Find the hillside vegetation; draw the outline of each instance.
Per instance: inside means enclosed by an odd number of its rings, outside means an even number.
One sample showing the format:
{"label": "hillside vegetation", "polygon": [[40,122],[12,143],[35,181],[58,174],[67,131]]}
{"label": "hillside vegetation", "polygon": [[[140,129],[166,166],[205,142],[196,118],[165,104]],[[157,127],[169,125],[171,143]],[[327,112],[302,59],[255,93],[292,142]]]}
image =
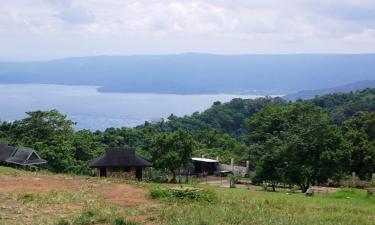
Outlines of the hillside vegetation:
{"label": "hillside vegetation", "polygon": [[[307,101],[287,102],[280,98],[234,99],[227,103],[216,102],[206,111],[183,117],[170,116],[168,120],[155,123],[147,122],[143,125],[135,128],[109,128],[103,132],[92,132],[87,130],[73,131],[74,123],[56,110],[28,112],[26,118],[12,122],[2,122],[0,126],[0,138],[15,146],[27,146],[36,149],[41,156],[49,161],[48,169],[54,172],[67,172],[81,174],[91,174],[87,162],[103,153],[105,147],[136,147],[141,155],[150,160],[157,159],[166,160],[156,164],[158,169],[173,169],[188,165],[190,156],[220,157],[221,162],[229,162],[232,157],[241,165],[248,159],[253,170],[265,172],[257,180],[261,182],[296,184],[304,188],[302,183],[313,184],[324,183],[329,180],[336,182],[352,172],[356,172],[362,179],[370,179],[375,167],[375,129],[375,88],[356,92],[343,94],[332,94],[319,97]],[[174,157],[181,158],[179,154],[183,154],[185,160],[172,163],[161,152],[169,152]],[[289,154],[300,155],[296,164],[286,164]],[[172,143],[179,143],[186,152],[179,152]],[[295,180],[286,178],[296,177],[297,171],[306,171]],[[279,164],[276,171],[265,166]],[[337,170],[330,170],[333,164]],[[331,173],[322,173],[317,171],[328,171]],[[308,178],[309,182],[299,182]]]}
{"label": "hillside vegetation", "polygon": [[266,225],[317,225],[321,224],[330,225],[342,224],[353,225],[368,225],[375,224],[375,198],[367,196],[363,190],[353,189],[343,189],[331,194],[317,194],[312,197],[307,197],[300,193],[280,191],[276,193],[256,190],[219,188],[200,185],[191,188],[201,188],[211,195],[215,195],[218,199],[214,201],[200,201],[175,198],[155,200],[150,200],[149,191],[158,188],[173,188],[173,185],[166,185],[128,182],[112,179],[98,179],[79,176],[59,175],[22,172],[16,175],[10,175],[7,168],[0,167],[0,225],[26,224],[33,225],[134,225],[226,225],[230,224],[245,225],[253,224]]}

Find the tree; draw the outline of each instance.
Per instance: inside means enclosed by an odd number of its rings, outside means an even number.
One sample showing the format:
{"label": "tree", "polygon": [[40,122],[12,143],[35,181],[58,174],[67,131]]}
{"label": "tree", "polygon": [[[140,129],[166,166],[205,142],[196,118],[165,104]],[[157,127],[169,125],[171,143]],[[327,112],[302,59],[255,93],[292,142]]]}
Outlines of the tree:
{"label": "tree", "polygon": [[194,142],[191,135],[187,132],[182,130],[177,131],[172,133],[163,133],[155,136],[151,143],[150,153],[155,167],[161,169],[167,169],[171,172],[173,176],[171,181],[176,182],[176,171],[177,169],[189,166],[191,162],[191,156],[194,149]]}
{"label": "tree", "polygon": [[256,150],[264,153],[257,164],[256,169],[255,167],[256,177],[253,178],[255,182],[268,182],[271,186],[273,191],[276,191],[276,186],[280,183],[285,182],[285,166],[284,164],[286,155],[285,155],[281,144],[279,139],[276,137],[270,139],[266,141],[264,145],[256,145],[256,144],[252,146],[252,151]]}
{"label": "tree", "polygon": [[365,179],[371,179],[373,173],[375,173],[375,112],[359,112],[350,119],[344,122],[342,126],[342,131],[345,139],[350,147],[351,153],[351,171],[359,175],[360,178]]}
{"label": "tree", "polygon": [[[333,125],[331,119],[321,108],[317,107],[310,103],[298,102],[283,106],[269,106],[255,114],[247,123],[248,128],[251,130],[248,136],[249,142],[257,145],[256,151],[254,151],[255,159],[254,163],[259,162],[257,165],[258,171],[262,171],[261,175],[263,180],[269,180],[280,181],[282,175],[284,180],[290,184],[296,184],[300,186],[303,191],[307,190],[311,184],[318,184],[326,182],[329,179],[337,179],[345,170],[349,164],[347,160],[349,155],[347,149],[343,144],[342,137],[337,127]],[[272,170],[272,166],[277,167]]]}

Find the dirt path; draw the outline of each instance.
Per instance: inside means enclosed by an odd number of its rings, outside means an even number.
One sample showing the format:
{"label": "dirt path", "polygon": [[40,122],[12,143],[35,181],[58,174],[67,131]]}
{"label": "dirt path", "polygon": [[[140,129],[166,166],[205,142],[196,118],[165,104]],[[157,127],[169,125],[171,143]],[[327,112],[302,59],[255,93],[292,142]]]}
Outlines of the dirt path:
{"label": "dirt path", "polygon": [[137,187],[127,184],[108,184],[99,182],[93,179],[76,179],[59,176],[32,176],[28,175],[22,176],[18,176],[0,175],[0,193],[11,193],[15,194],[20,193],[38,193],[49,192],[54,190],[59,191],[73,191],[89,185],[94,187],[96,193],[103,195],[108,203],[121,206],[129,206],[147,204],[151,204],[150,200],[146,198],[146,194],[145,188]]}
{"label": "dirt path", "polygon": [[[20,224],[33,224],[34,218],[53,218],[57,216],[61,216],[65,217],[71,215],[79,213],[83,206],[80,202],[52,204],[46,204],[39,206],[35,206],[24,204],[17,196],[25,194],[47,194],[53,191],[81,194],[83,190],[90,190],[90,195],[99,199],[104,199],[105,203],[112,205],[121,209],[132,207],[148,207],[153,206],[153,202],[147,198],[147,192],[145,188],[134,186],[129,184],[119,183],[112,183],[97,179],[87,178],[88,179],[54,175],[43,175],[31,174],[19,175],[15,176],[11,175],[0,174],[0,216],[0,222],[7,222],[4,224],[16,224],[20,221],[24,221]],[[139,220],[146,220],[150,217],[156,217],[153,213],[148,214],[146,213],[139,216],[132,217]]]}

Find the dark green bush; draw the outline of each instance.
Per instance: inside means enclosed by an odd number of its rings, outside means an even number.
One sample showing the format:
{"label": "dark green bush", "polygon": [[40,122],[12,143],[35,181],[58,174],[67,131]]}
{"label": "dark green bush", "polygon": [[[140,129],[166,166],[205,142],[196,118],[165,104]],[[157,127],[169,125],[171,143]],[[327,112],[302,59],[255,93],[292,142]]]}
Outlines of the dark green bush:
{"label": "dark green bush", "polygon": [[108,218],[104,215],[98,210],[96,210],[85,208],[87,209],[83,209],[81,214],[77,217],[75,219],[73,222],[74,225],[91,225],[97,223],[103,223],[108,222]]}
{"label": "dark green bush", "polygon": [[67,220],[63,218],[61,218],[57,220],[54,224],[55,225],[70,225],[70,222]]}
{"label": "dark green bush", "polygon": [[114,225],[139,225],[139,223],[134,221],[127,221],[122,218],[116,218],[115,223],[114,221]]}
{"label": "dark green bush", "polygon": [[171,201],[181,200],[190,201],[215,202],[216,202],[218,198],[215,192],[211,190],[205,189],[188,189],[190,188],[183,189],[179,189],[165,188],[155,187],[157,188],[152,188],[150,191],[150,197],[153,199],[163,199]]}

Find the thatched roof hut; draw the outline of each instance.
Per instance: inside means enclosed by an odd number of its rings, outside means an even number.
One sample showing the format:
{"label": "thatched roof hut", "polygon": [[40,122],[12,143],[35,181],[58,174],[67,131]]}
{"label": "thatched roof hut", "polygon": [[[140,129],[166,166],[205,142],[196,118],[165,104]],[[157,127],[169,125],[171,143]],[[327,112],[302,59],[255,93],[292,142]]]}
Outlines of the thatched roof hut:
{"label": "thatched roof hut", "polygon": [[90,162],[90,167],[99,169],[97,175],[101,176],[105,176],[125,178],[130,179],[134,178],[141,179],[142,177],[142,169],[146,167],[152,167],[152,163],[151,163],[135,154],[135,149],[131,148],[109,148],[103,155],[95,159]]}

